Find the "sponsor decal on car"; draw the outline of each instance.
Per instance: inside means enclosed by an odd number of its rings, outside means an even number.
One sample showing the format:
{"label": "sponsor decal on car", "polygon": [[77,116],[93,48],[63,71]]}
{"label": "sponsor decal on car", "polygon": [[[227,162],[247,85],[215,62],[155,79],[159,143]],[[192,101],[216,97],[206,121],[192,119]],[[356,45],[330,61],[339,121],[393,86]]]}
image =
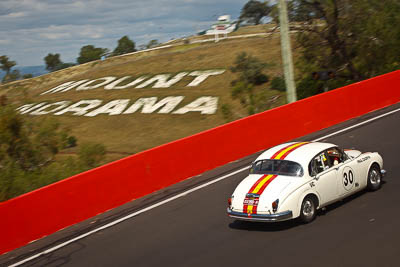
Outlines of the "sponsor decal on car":
{"label": "sponsor decal on car", "polygon": [[371,158],[370,156],[367,156],[361,159],[357,160],[357,163],[361,163]]}

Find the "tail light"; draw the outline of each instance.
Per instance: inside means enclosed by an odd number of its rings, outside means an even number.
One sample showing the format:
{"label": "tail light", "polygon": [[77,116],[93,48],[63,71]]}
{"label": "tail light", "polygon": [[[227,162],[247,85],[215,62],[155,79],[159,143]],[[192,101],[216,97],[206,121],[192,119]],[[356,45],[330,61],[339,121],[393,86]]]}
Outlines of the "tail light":
{"label": "tail light", "polygon": [[231,207],[232,206],[232,202],[234,197],[233,195],[229,198],[228,199],[228,207]]}
{"label": "tail light", "polygon": [[279,200],[280,199],[276,199],[273,203],[272,201],[272,206],[273,212],[276,212],[278,208]]}

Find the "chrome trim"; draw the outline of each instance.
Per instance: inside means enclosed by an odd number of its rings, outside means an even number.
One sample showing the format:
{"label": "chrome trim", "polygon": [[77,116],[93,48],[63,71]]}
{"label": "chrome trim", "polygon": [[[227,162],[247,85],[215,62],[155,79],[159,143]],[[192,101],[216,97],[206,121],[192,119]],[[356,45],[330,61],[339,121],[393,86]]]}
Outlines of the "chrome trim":
{"label": "chrome trim", "polygon": [[281,221],[289,219],[291,219],[293,215],[291,210],[272,214],[250,214],[239,212],[232,211],[228,206],[227,211],[229,217],[247,221],[257,221],[272,222]]}
{"label": "chrome trim", "polygon": [[386,176],[386,172],[387,174],[386,170],[382,169],[381,172],[380,170],[382,178]]}
{"label": "chrome trim", "polygon": [[253,193],[248,193],[247,192],[246,197],[251,198],[258,198],[261,196],[259,194]]}

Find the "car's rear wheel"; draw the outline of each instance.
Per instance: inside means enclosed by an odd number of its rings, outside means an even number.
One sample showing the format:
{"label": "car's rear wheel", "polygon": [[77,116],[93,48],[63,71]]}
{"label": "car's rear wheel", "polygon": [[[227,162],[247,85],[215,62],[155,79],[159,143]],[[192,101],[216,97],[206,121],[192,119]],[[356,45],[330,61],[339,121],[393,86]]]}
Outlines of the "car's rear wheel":
{"label": "car's rear wheel", "polygon": [[382,176],[379,167],[375,164],[373,165],[372,165],[368,173],[367,182],[367,186],[368,190],[372,191],[376,191],[377,190],[381,187],[382,181]]}
{"label": "car's rear wheel", "polygon": [[301,207],[300,216],[300,220],[304,223],[308,223],[314,220],[316,216],[316,204],[313,198],[309,196],[307,196],[303,201]]}

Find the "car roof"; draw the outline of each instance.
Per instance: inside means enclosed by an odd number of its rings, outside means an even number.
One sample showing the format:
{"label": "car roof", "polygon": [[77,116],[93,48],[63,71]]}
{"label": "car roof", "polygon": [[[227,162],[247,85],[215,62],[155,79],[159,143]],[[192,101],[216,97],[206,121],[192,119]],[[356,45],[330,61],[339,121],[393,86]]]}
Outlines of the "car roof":
{"label": "car roof", "polygon": [[334,147],[338,147],[335,145],[330,143],[316,142],[288,142],[290,143],[285,143],[271,148],[262,153],[256,160],[270,159],[279,151],[284,148],[293,146],[294,145],[298,145],[294,150],[287,154],[287,156],[283,159],[296,162],[303,166],[304,169],[308,168],[308,165],[312,158],[313,158],[319,153],[329,148]]}

